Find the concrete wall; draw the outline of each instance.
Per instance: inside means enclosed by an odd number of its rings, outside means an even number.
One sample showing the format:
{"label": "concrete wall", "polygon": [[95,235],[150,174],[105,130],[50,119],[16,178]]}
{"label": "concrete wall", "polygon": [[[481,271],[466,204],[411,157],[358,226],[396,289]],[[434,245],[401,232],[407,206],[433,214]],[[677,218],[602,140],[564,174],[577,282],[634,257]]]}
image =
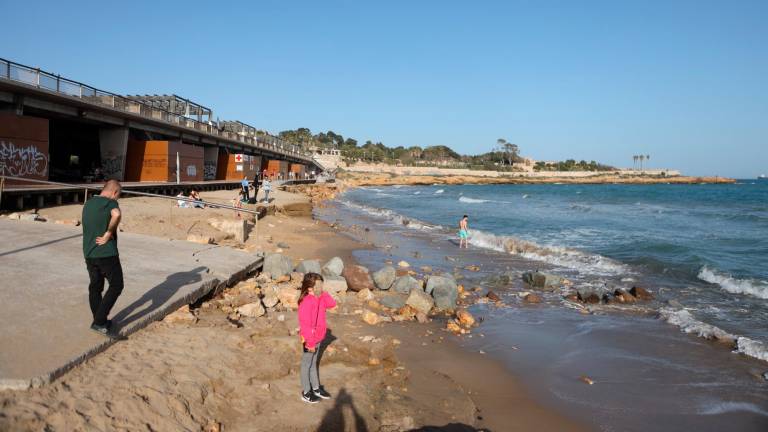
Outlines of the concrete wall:
{"label": "concrete wall", "polygon": [[128,128],[103,128],[99,130],[99,140],[101,159],[101,167],[106,179],[115,179],[123,182],[125,176],[125,170],[128,140]]}
{"label": "concrete wall", "polygon": [[204,173],[203,176],[204,180],[215,180],[217,177],[217,166],[219,154],[219,150],[218,147],[204,147],[204,154],[203,169]]}
{"label": "concrete wall", "polygon": [[[0,113],[0,175],[4,175],[42,180],[49,180],[49,123],[47,119],[23,116],[7,113]],[[8,184],[22,184],[29,185],[32,183],[21,183],[8,180]]]}

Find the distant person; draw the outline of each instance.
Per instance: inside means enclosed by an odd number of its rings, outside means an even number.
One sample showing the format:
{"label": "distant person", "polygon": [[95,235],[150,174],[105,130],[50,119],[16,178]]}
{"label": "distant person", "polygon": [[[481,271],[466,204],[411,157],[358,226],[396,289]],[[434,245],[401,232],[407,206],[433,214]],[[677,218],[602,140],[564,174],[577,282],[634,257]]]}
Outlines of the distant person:
{"label": "distant person", "polygon": [[[235,198],[233,198],[233,207],[239,208],[239,209],[243,207],[242,205],[245,194],[244,190],[240,190]],[[236,211],[236,216],[238,219],[242,217],[239,211]]]}
{"label": "distant person", "polygon": [[249,194],[250,183],[249,182],[247,176],[244,176],[243,180],[241,182],[242,189],[244,193],[244,201],[246,202],[250,199]]}
{"label": "distant person", "polygon": [[[92,197],[84,204],[82,214],[83,240],[83,252],[90,281],[89,288],[89,303],[93,318],[90,329],[102,335],[109,335],[112,323],[108,318],[110,312],[123,290],[123,274],[118,252],[117,235],[117,229],[121,219],[121,214],[118,203],[121,192],[121,184],[115,180],[109,180],[105,184],[100,194]],[[109,285],[106,294],[103,296],[105,278]]]}
{"label": "distant person", "polygon": [[315,273],[307,273],[303,278],[300,295],[298,301],[298,314],[303,355],[301,361],[300,380],[302,387],[302,401],[310,403],[316,403],[321,399],[328,399],[332,396],[320,385],[318,370],[318,355],[320,346],[326,336],[327,329],[326,318],[326,310],[336,306],[336,302],[331,295],[323,290],[323,277]]}
{"label": "distant person", "polygon": [[192,203],[192,207],[197,208],[205,208],[205,206],[200,196],[199,192],[192,188],[189,198],[196,200]]}
{"label": "distant person", "polygon": [[180,208],[187,208],[189,207],[189,203],[185,199],[187,198],[182,191],[175,197],[178,198],[184,198],[182,199],[178,199],[177,202],[176,206]]}
{"label": "distant person", "polygon": [[263,181],[262,185],[262,189],[264,192],[264,201],[265,203],[269,203],[269,194],[271,191],[271,182],[266,177]]}
{"label": "distant person", "polygon": [[468,248],[468,236],[469,232],[468,225],[468,216],[464,215],[462,219],[460,220],[459,225],[459,247],[461,248],[463,243],[465,248]]}

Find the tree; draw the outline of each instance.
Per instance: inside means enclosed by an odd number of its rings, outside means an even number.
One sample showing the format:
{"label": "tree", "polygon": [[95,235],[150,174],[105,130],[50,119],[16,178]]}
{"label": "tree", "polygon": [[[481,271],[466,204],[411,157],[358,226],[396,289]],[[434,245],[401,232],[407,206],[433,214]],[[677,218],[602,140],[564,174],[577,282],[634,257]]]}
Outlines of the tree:
{"label": "tree", "polygon": [[640,165],[640,169],[642,172],[643,168],[643,162],[645,158],[645,156],[643,155],[639,155],[638,157],[639,159]]}

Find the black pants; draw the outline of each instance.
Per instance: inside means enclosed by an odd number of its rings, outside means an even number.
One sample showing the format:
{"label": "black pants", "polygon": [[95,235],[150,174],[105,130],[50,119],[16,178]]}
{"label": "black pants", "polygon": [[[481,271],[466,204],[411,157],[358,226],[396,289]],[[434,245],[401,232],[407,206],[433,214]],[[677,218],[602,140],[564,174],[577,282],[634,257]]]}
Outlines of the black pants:
{"label": "black pants", "polygon": [[[109,313],[116,302],[123,289],[123,274],[121,264],[118,256],[102,258],[89,258],[85,260],[90,279],[89,290],[89,300],[90,306],[93,316],[93,323],[99,325],[106,325]],[[109,285],[106,294],[102,297],[105,279],[108,281]]]}
{"label": "black pants", "polygon": [[244,197],[245,201],[249,201],[250,197],[249,196],[249,187],[247,186],[242,186],[242,188],[244,192]]}

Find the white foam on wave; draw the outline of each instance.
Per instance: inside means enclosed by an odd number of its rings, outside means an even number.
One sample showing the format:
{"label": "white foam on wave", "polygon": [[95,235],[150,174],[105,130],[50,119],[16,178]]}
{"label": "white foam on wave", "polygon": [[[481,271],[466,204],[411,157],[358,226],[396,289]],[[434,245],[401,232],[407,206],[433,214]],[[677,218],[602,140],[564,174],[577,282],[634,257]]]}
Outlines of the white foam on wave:
{"label": "white foam on wave", "polygon": [[764,342],[755,340],[747,337],[735,335],[728,332],[713,325],[705,323],[696,319],[688,310],[682,309],[662,308],[659,312],[660,318],[665,321],[680,328],[684,333],[691,334],[710,340],[720,340],[724,341],[733,340],[735,344],[736,351],[747,356],[768,362],[768,345]]}
{"label": "white foam on wave", "polygon": [[754,404],[746,402],[724,401],[718,401],[720,402],[710,403],[700,409],[699,414],[704,415],[718,415],[731,412],[750,412],[768,417],[768,411],[763,410],[758,406]]}
{"label": "white foam on wave", "polygon": [[403,226],[410,229],[432,231],[440,228],[440,225],[431,225],[413,218],[409,218],[387,209],[377,208],[355,203],[345,200],[339,200],[338,202],[348,207],[365,213],[380,219],[384,219],[395,224]]}
{"label": "white foam on wave", "polygon": [[419,191],[416,191],[412,194],[417,195],[418,195],[422,192]]}
{"label": "white foam on wave", "polygon": [[479,247],[520,255],[525,258],[537,261],[541,261],[558,266],[576,270],[582,273],[601,275],[625,274],[631,271],[627,266],[603,256],[557,246],[545,246],[529,241],[509,236],[501,236],[477,230],[472,230],[470,236],[469,243]]}
{"label": "white foam on wave", "polygon": [[768,299],[768,282],[752,279],[739,279],[735,278],[730,275],[709,268],[705,265],[700,271],[698,275],[699,279],[707,282],[719,285],[725,291],[735,294],[744,294],[763,299]]}
{"label": "white foam on wave", "polygon": [[444,193],[444,190],[442,189],[440,189],[436,191],[435,190],[434,194],[440,194]]}
{"label": "white foam on wave", "polygon": [[491,202],[488,200],[480,199],[476,199],[463,196],[460,196],[458,200],[458,201],[466,203],[484,203]]}

